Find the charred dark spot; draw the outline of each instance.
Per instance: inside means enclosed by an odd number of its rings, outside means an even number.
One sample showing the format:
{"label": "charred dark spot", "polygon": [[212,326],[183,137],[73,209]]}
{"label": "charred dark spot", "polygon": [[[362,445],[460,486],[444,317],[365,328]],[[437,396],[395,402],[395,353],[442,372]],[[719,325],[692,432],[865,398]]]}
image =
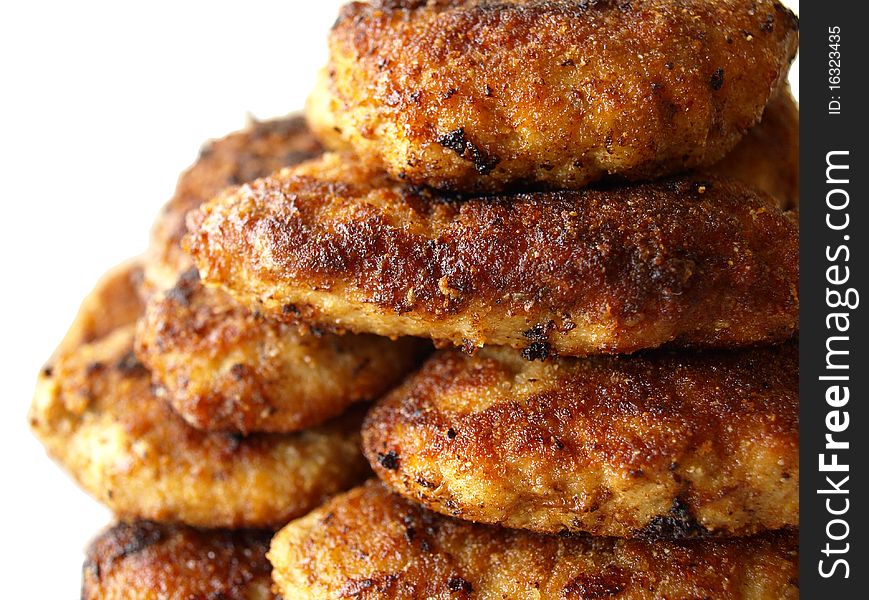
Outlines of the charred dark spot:
{"label": "charred dark spot", "polygon": [[421,92],[419,91],[414,91],[409,94],[408,98],[410,102],[414,103],[418,103],[420,100],[421,96]]}
{"label": "charred dark spot", "polygon": [[447,586],[450,591],[461,591],[469,593],[473,591],[473,587],[470,582],[461,577],[457,576],[453,576],[447,581]]}
{"label": "charred dark spot", "polygon": [[245,376],[248,371],[248,367],[244,364],[240,363],[236,363],[231,366],[230,370],[230,374],[238,381],[242,380]]}
{"label": "charred dark spot", "polygon": [[498,157],[491,155],[484,150],[477,147],[474,143],[467,139],[464,128],[462,127],[440,136],[436,139],[437,143],[444,147],[453,151],[459,156],[465,160],[473,162],[478,173],[484,175],[492,171],[500,161]]}
{"label": "charred dark spot", "polygon": [[525,359],[530,361],[537,360],[546,360],[549,356],[551,352],[551,346],[548,340],[549,334],[555,327],[554,321],[550,321],[546,323],[539,323],[530,329],[523,332],[523,336],[527,339],[532,340],[531,344],[522,350],[522,355]]}
{"label": "charred dark spot", "polygon": [[449,440],[455,439],[457,435],[456,431],[452,428],[447,429],[447,436]]}
{"label": "charred dark spot", "polygon": [[559,64],[563,67],[571,67],[575,66],[575,63],[573,59],[567,59],[563,61]]}
{"label": "charred dark spot", "polygon": [[47,365],[43,367],[42,371],[42,375],[46,377],[52,377],[53,373],[53,366],[49,365]]}
{"label": "charred dark spot", "polygon": [[232,452],[238,450],[241,446],[245,439],[244,434],[235,432],[228,432],[224,434],[224,436],[229,448]]}
{"label": "charred dark spot", "polygon": [[159,526],[148,522],[133,524],[123,524],[119,525],[118,535],[125,540],[122,546],[108,559],[110,564],[141,552],[149,547],[160,543],[164,537],[163,533]]}
{"label": "charred dark spot", "polygon": [[393,450],[389,450],[386,454],[378,453],[378,462],[384,469],[392,471],[397,469],[399,465],[399,455]]}
{"label": "charred dark spot", "polygon": [[134,350],[128,350],[118,361],[114,367],[125,377],[133,377],[145,375],[147,374],[147,369],[138,359],[133,351]]}
{"label": "charred dark spot", "polygon": [[551,346],[548,342],[534,341],[522,350],[521,354],[524,359],[530,361],[538,360],[545,361],[549,356],[551,352]]}
{"label": "charred dark spot", "polygon": [[200,278],[198,270],[194,267],[184,272],[177,281],[175,286],[169,289],[166,293],[166,298],[171,301],[185,307],[189,306],[192,297],[197,287]]}
{"label": "charred dark spot", "polygon": [[642,530],[636,531],[636,537],[649,541],[666,540],[678,540],[705,537],[708,533],[706,529],[701,526],[691,512],[689,507],[681,498],[676,498],[669,513],[665,516],[655,516]]}
{"label": "charred dark spot", "polygon": [[616,567],[611,567],[598,574],[582,574],[571,580],[564,588],[563,597],[570,599],[594,600],[604,598],[609,598],[619,595],[627,586],[626,576],[623,570]]}
{"label": "charred dark spot", "polygon": [[99,361],[95,361],[87,364],[85,369],[88,376],[93,375],[100,372],[104,370],[106,366],[105,363]]}
{"label": "charred dark spot", "polygon": [[667,61],[664,66],[668,70],[673,70],[674,66],[674,64],[675,63]]}
{"label": "charred dark spot", "polygon": [[486,97],[492,97],[493,93],[493,90],[490,85],[486,84],[485,88],[484,93]]}
{"label": "charred dark spot", "polygon": [[555,325],[554,321],[551,320],[545,323],[538,323],[531,328],[523,332],[523,337],[533,341],[547,341],[550,333],[554,329]]}
{"label": "charred dark spot", "polygon": [[764,19],[760,26],[761,31],[766,32],[764,33],[769,33],[773,31],[775,27],[775,16],[772,14],[768,14]]}
{"label": "charred dark spot", "polygon": [[296,305],[292,304],[286,304],[281,307],[281,310],[283,315],[299,317],[301,316],[301,312]]}
{"label": "charred dark spot", "polygon": [[713,91],[718,91],[723,87],[725,74],[724,69],[719,67],[712,75],[710,79],[710,86]]}
{"label": "charred dark spot", "polygon": [[554,437],[553,442],[553,443],[556,449],[560,450],[564,449],[565,445],[564,444],[560,439]]}
{"label": "charred dark spot", "polygon": [[389,62],[386,58],[381,58],[377,61],[376,65],[378,69],[382,70],[384,69],[388,66]]}
{"label": "charred dark spot", "polygon": [[446,89],[448,90],[443,94],[443,99],[446,100],[450,98],[457,93],[456,89],[451,87],[451,88]]}
{"label": "charred dark spot", "polygon": [[420,476],[418,476],[415,480],[417,484],[428,489],[432,489],[438,486],[434,483]]}
{"label": "charred dark spot", "polygon": [[437,143],[444,147],[453,151],[460,156],[463,156],[467,150],[467,145],[468,143],[465,137],[465,133],[464,128],[459,128],[442,135],[437,139]]}
{"label": "charred dark spot", "polygon": [[412,526],[407,526],[405,529],[405,538],[409,543],[413,541],[416,536],[416,529]]}

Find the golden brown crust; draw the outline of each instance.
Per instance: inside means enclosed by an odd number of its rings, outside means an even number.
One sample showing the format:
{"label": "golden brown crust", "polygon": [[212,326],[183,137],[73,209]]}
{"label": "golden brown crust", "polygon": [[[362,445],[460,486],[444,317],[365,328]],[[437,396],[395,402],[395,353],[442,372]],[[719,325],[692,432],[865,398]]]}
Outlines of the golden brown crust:
{"label": "golden brown crust", "polygon": [[194,268],[182,277],[174,288],[150,300],[144,317],[140,320],[136,338],[136,354],[152,372],[155,382],[176,411],[189,423],[201,429],[216,430],[290,432],[317,425],[339,414],[352,404],[377,399],[395,385],[411,370],[418,366],[430,345],[416,338],[403,338],[395,341],[372,335],[336,335],[303,328],[266,318],[246,310],[221,290],[203,287]]}
{"label": "golden brown crust", "polygon": [[281,168],[315,157],[321,153],[321,147],[309,131],[303,119],[296,114],[284,118],[260,122],[255,120],[245,129],[204,145],[196,162],[180,176],[174,196],[163,208],[152,230],[151,243],[146,264],[146,281],[149,292],[167,289],[173,286],[177,278],[192,266],[191,260],[181,249],[181,239],[186,234],[185,214],[209,199],[223,189],[265,176]]}
{"label": "golden brown crust", "polygon": [[556,189],[578,189],[610,173],[633,179],[650,179],[714,163],[723,157],[760,118],[766,104],[782,82],[798,45],[798,19],[775,0],[601,0],[589,3],[571,0],[385,0],[349,3],[342,10],[330,36],[330,60],[306,111],[313,130],[335,149],[352,148],[362,160],[410,183],[463,192],[496,192],[530,184]]}
{"label": "golden brown crust", "polygon": [[48,451],[87,491],[122,518],[180,522],[201,527],[275,527],[310,510],[330,495],[354,485],[369,472],[359,450],[358,429],[362,414],[357,409],[322,427],[293,434],[256,434],[244,437],[237,434],[201,432],[188,425],[151,391],[151,375],[133,354],[133,327],[127,327],[59,358],[40,375],[31,412],[31,426]]}
{"label": "golden brown crust", "polygon": [[472,358],[456,350],[438,352],[413,376],[371,409],[363,428],[363,448],[376,473],[396,491],[439,512],[464,519],[552,533],[581,532],[618,537],[679,538],[713,535],[742,535],[799,524],[798,352],[794,343],[782,346],[735,352],[679,353],[662,351],[626,357],[565,358],[543,362],[528,362],[512,349],[485,348]]}
{"label": "golden brown crust", "polygon": [[339,497],[283,529],[274,537],[268,556],[278,590],[285,598],[425,599],[531,600],[536,599],[569,600],[615,598],[627,600],[668,598],[674,600],[713,598],[717,600],[798,599],[798,546],[795,534],[777,533],[751,538],[656,543],[588,537],[562,538],[469,523],[437,515],[387,492],[379,483],[370,482]]}
{"label": "golden brown crust", "polygon": [[[237,434],[200,432],[186,424],[152,389],[150,372],[137,360],[133,351],[134,324],[119,323],[113,332],[79,346],[62,348],[40,375],[30,414],[30,426],[52,456],[90,493],[122,518],[180,522],[202,527],[276,527],[320,504],[326,498],[357,483],[370,473],[359,448],[359,428],[363,411],[355,409],[321,427],[293,434],[256,434],[245,437]],[[84,307],[95,308],[95,302],[85,302]]]}
{"label": "golden brown crust", "polygon": [[698,346],[734,346],[788,339],[798,325],[798,226],[795,215],[777,210],[768,196],[758,195],[739,184],[715,180],[681,179],[609,189],[527,194],[460,200],[402,186],[337,155],[328,155],[224,193],[190,214],[189,248],[206,283],[221,285],[251,307],[275,318],[293,318],[298,314],[312,322],[387,336],[418,335],[467,346],[506,345],[527,349],[529,356],[541,356],[551,349],[566,355],[634,351],[667,343]]}
{"label": "golden brown crust", "polygon": [[766,108],[761,123],[749,131],[739,144],[719,162],[706,169],[706,174],[727,179],[737,179],[776,198],[783,209],[797,209],[799,204],[799,110],[789,90],[785,89],[774,97]]}
{"label": "golden brown crust", "polygon": [[271,536],[271,532],[256,530],[199,530],[188,527],[143,521],[117,524],[101,534],[90,544],[83,570],[82,600],[185,600],[194,599],[257,600],[276,600],[277,596],[271,592],[270,566],[265,556]]}

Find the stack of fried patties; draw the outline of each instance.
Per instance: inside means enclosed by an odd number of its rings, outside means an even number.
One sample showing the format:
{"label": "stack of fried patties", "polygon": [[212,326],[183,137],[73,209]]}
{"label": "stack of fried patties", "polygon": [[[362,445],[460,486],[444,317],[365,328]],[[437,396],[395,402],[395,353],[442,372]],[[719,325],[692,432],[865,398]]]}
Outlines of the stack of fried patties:
{"label": "stack of fried patties", "polygon": [[322,150],[299,116],[259,124],[205,146],[197,163],[180,178],[176,194],[158,218],[148,254],[109,271],[82,305],[75,322],[40,376],[31,413],[31,426],[50,452],[86,490],[110,508],[121,521],[91,544],[83,575],[83,598],[271,598],[271,569],[265,555],[274,530],[364,480],[371,474],[359,443],[365,402],[378,398],[401,381],[430,351],[430,342],[412,338],[397,340],[363,334],[336,335],[272,319],[246,308],[221,291],[202,287],[190,258],[181,250],[185,214],[224,188],[268,174],[282,166],[317,156]]}
{"label": "stack of fried patties", "polygon": [[[84,487],[115,511],[122,522],[93,542],[84,572],[86,597],[375,598],[788,598],[798,596],[798,225],[798,112],[784,81],[798,44],[797,19],[774,0],[488,1],[380,1],[346,5],[330,35],[330,60],[307,107],[308,127],[297,117],[259,124],[207,146],[158,220],[148,256],[113,271],[99,284],[41,378],[32,416],[35,430]],[[358,446],[379,477],[335,497],[371,475]]]}

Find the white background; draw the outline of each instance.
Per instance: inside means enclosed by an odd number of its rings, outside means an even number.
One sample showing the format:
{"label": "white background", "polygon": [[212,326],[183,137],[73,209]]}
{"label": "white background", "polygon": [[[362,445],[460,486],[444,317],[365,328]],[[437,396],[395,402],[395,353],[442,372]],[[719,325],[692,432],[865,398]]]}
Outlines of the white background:
{"label": "white background", "polygon": [[[4,586],[14,597],[73,598],[78,595],[83,545],[110,519],[109,513],[83,494],[45,455],[27,429],[26,414],[37,372],[71,322],[80,301],[105,269],[142,251],[146,246],[149,228],[161,205],[171,196],[178,173],[195,159],[202,141],[243,127],[248,113],[264,119],[301,108],[316,71],[326,59],[325,38],[341,0],[287,1],[275,2],[4,2],[0,8],[0,174],[2,178],[0,213],[0,303],[0,369],[7,393],[0,405],[3,533],[0,542]],[[794,69],[791,82],[798,95],[798,72]],[[798,11],[798,0],[784,2]]]}

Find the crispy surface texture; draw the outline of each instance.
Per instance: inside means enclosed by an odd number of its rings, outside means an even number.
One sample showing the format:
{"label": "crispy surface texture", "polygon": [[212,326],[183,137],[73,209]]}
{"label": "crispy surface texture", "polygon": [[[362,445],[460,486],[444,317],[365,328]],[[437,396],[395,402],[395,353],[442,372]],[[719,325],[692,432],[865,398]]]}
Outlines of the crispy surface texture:
{"label": "crispy surface texture", "polygon": [[379,483],[371,482],[340,496],[300,520],[294,521],[276,535],[268,555],[277,587],[285,598],[428,599],[476,598],[482,600],[594,599],[615,598],[630,600],[645,599],[692,600],[699,599],[798,599],[798,548],[796,536],[785,532],[731,540],[647,543],[642,541],[584,537],[564,538],[474,524],[434,514],[389,492]]}
{"label": "crispy surface texture", "polygon": [[542,358],[552,350],[569,356],[603,352],[625,353],[666,344],[726,347],[788,339],[798,325],[798,224],[794,214],[781,212],[767,195],[759,195],[740,184],[708,179],[682,179],[599,190],[523,194],[459,200],[422,189],[400,186],[346,158],[331,154],[224,193],[190,214],[187,244],[206,283],[223,287],[249,306],[275,318],[295,319],[386,336],[417,335],[468,347],[490,344],[524,348],[529,358]]}
{"label": "crispy surface texture", "polygon": [[704,170],[704,174],[741,181],[772,196],[783,209],[797,209],[799,204],[799,110],[789,90],[784,90],[775,96],[766,108],[761,123],[752,129],[724,159]]}
{"label": "crispy surface texture", "polygon": [[83,569],[82,600],[180,600],[201,599],[250,600],[272,600],[278,598],[271,591],[270,566],[266,558],[271,532],[256,530],[199,530],[189,527],[142,521],[117,524],[104,532],[91,543]]}
{"label": "crispy surface texture", "polygon": [[281,168],[315,157],[321,153],[321,147],[309,131],[302,116],[292,115],[285,118],[251,123],[248,128],[204,145],[196,162],[180,176],[174,195],[163,208],[152,230],[151,243],[146,262],[146,280],[148,291],[164,290],[173,286],[177,278],[192,266],[191,260],[181,249],[181,240],[186,232],[185,217],[187,212],[209,199],[223,189],[265,176]]}
{"label": "crispy surface texture", "polygon": [[198,161],[180,177],[175,195],[165,207],[152,232],[152,242],[146,269],[150,299],[136,336],[136,353],[151,371],[160,392],[189,423],[201,429],[246,432],[289,432],[320,424],[355,402],[375,399],[397,382],[406,372],[417,365],[426,348],[422,343],[409,339],[396,341],[370,336],[316,335],[246,310],[223,292],[201,289],[189,256],[181,249],[181,240],[186,231],[185,214],[224,188],[252,180],[319,154],[322,150],[299,115],[282,119],[251,124],[249,128],[205,145]]}
{"label": "crispy surface texture", "polygon": [[[355,409],[323,426],[293,434],[258,434],[245,437],[228,433],[208,433],[192,428],[153,393],[150,373],[133,354],[133,324],[119,318],[114,331],[92,342],[62,349],[41,372],[30,413],[30,425],[51,456],[61,464],[84,489],[122,518],[180,522],[202,527],[276,527],[320,504],[325,498],[359,482],[370,473],[360,450],[359,433],[362,412]],[[80,319],[93,319],[93,314],[83,313]],[[85,302],[84,307],[96,307],[95,303]]]}
{"label": "crispy surface texture", "polygon": [[69,355],[62,356],[40,375],[31,412],[31,427],[53,457],[91,494],[123,519],[147,519],[206,527],[276,527],[320,504],[328,496],[354,485],[369,472],[359,449],[358,428],[362,413],[355,410],[324,426],[292,434],[257,434],[244,437],[236,434],[203,432],[188,425],[152,392],[150,372],[135,358],[132,346],[133,327],[125,327]]}
{"label": "crispy surface texture", "polygon": [[498,192],[524,185],[576,190],[609,174],[634,179],[651,179],[717,162],[760,118],[765,106],[783,81],[798,46],[798,19],[776,0],[602,0],[590,3],[567,0],[377,0],[346,4],[330,35],[330,60],[308,104],[307,115],[314,131],[333,149],[351,149],[366,162],[412,184],[465,192]]}
{"label": "crispy surface texture", "polygon": [[472,358],[456,350],[442,351],[428,361],[418,373],[372,408],[363,427],[364,450],[377,475],[401,494],[436,511],[463,519],[551,533],[584,532],[598,535],[654,539],[746,534],[799,525],[798,351],[794,343],[782,346],[735,352],[678,353],[661,351],[626,357],[563,358],[542,363],[525,361],[514,349],[485,348]]}
{"label": "crispy surface texture", "polygon": [[416,338],[391,339],[370,335],[336,335],[298,327],[250,312],[221,290],[203,287],[194,268],[182,277],[175,287],[151,300],[137,331],[136,351],[175,410],[191,424],[201,429],[216,430],[289,432],[317,425],[339,414],[355,402],[375,400],[397,384],[408,372],[417,367],[431,345]]}

